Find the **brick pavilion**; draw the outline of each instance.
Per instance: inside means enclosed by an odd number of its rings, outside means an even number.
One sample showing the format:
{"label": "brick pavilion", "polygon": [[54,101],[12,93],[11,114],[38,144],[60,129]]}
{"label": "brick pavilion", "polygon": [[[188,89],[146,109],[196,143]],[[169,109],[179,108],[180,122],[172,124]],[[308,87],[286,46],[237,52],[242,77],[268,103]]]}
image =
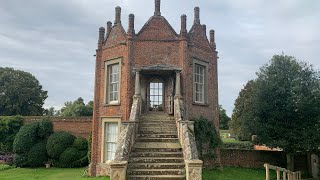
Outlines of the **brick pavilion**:
{"label": "brick pavilion", "polygon": [[200,23],[200,7],[194,7],[194,18],[191,30],[187,30],[187,16],[182,14],[180,33],[176,32],[161,13],[160,8],[160,0],[155,0],[155,9],[154,14],[144,25],[140,31],[135,31],[135,22],[133,13],[129,15],[128,31],[125,30],[121,22],[121,7],[115,7],[115,19],[113,24],[108,20],[106,29],[102,26],[99,30],[98,46],[96,53],[95,85],[94,96],[94,110],[92,128],[92,148],[89,175],[94,176],[108,175],[113,179],[196,179],[201,178],[202,162],[198,157],[193,130],[193,122],[188,119],[202,116],[214,122],[217,131],[219,126],[218,97],[217,55],[214,30],[209,30],[209,39],[207,35],[206,25]]}

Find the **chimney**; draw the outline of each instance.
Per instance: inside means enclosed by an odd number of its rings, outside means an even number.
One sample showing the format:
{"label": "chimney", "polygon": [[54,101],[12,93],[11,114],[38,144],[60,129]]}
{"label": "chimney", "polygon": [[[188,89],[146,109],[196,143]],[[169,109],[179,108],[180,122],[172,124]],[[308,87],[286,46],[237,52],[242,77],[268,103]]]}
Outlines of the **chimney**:
{"label": "chimney", "polygon": [[161,16],[160,8],[161,2],[161,0],[155,0],[155,9],[154,16]]}
{"label": "chimney", "polygon": [[215,35],[215,31],[214,30],[210,30],[210,46],[215,50],[216,50]]}
{"label": "chimney", "polygon": [[133,35],[135,34],[134,23],[134,16],[135,18],[134,14],[129,14],[129,23],[128,30],[128,34]]}
{"label": "chimney", "polygon": [[98,44],[98,48],[101,48],[104,42],[105,34],[105,28],[104,27],[100,27],[99,30],[99,35]]}
{"label": "chimney", "polygon": [[108,37],[111,31],[112,26],[112,22],[108,21],[107,24],[107,32],[106,33]]}
{"label": "chimney", "polygon": [[204,23],[202,26],[205,36],[207,35],[206,32],[206,25]]}
{"label": "chimney", "polygon": [[187,30],[186,28],[187,24],[187,17],[184,13],[181,17],[181,28],[180,35],[182,36],[186,36]]}
{"label": "chimney", "polygon": [[115,9],[115,20],[114,25],[120,24],[121,22],[121,7],[117,6]]}
{"label": "chimney", "polygon": [[194,24],[200,24],[200,8],[199,7],[195,7],[194,10]]}

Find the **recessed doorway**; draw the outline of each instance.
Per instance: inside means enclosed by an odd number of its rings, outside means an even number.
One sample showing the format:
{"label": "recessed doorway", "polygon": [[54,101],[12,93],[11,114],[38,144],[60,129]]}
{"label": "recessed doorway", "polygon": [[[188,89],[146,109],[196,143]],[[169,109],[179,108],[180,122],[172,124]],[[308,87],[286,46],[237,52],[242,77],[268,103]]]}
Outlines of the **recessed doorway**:
{"label": "recessed doorway", "polygon": [[153,80],[149,85],[149,102],[150,102],[149,106],[149,110],[152,111],[163,111],[163,91],[164,89],[163,82],[162,82],[159,80]]}

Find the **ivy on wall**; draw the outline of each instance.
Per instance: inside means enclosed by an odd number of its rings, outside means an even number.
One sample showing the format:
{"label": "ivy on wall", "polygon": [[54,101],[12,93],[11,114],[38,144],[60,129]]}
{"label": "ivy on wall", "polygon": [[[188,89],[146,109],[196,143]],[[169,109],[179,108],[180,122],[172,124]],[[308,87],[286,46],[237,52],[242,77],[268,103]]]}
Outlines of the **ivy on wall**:
{"label": "ivy on wall", "polygon": [[222,143],[220,137],[215,129],[213,121],[210,121],[205,118],[201,116],[202,117],[196,118],[192,118],[191,121],[194,121],[194,127],[195,137],[200,159],[207,158],[205,157],[214,158],[216,157],[214,152],[215,148],[219,147]]}

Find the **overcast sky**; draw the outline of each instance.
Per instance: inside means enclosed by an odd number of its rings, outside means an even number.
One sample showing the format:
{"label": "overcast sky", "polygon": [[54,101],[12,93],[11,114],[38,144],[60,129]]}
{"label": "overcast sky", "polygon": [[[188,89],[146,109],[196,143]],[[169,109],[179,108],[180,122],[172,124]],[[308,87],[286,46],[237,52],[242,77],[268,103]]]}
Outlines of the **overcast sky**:
{"label": "overcast sky", "polygon": [[[125,29],[127,29],[128,14],[134,13],[136,18],[136,32],[138,32],[145,22],[153,15],[154,7],[154,0],[30,0],[26,1],[18,0],[1,0],[0,5],[0,67],[11,67],[32,73],[49,93],[44,107],[54,106],[57,110],[61,108],[66,101],[72,101],[79,97],[83,97],[86,102],[93,99],[95,50],[97,46],[98,28],[105,25],[108,20],[114,22],[114,6],[122,6],[122,22]],[[161,12],[178,33],[180,29],[180,16],[186,13],[189,30],[193,21],[193,8],[199,5],[201,22],[207,25],[207,30],[214,29],[216,33],[217,50],[219,51],[219,102],[226,108],[228,115],[232,113],[234,102],[243,86],[249,80],[255,78],[255,72],[275,54],[284,53],[313,64],[316,69],[320,69],[320,59],[318,53],[320,53],[320,0],[195,0],[191,1],[181,0],[162,0]]]}

